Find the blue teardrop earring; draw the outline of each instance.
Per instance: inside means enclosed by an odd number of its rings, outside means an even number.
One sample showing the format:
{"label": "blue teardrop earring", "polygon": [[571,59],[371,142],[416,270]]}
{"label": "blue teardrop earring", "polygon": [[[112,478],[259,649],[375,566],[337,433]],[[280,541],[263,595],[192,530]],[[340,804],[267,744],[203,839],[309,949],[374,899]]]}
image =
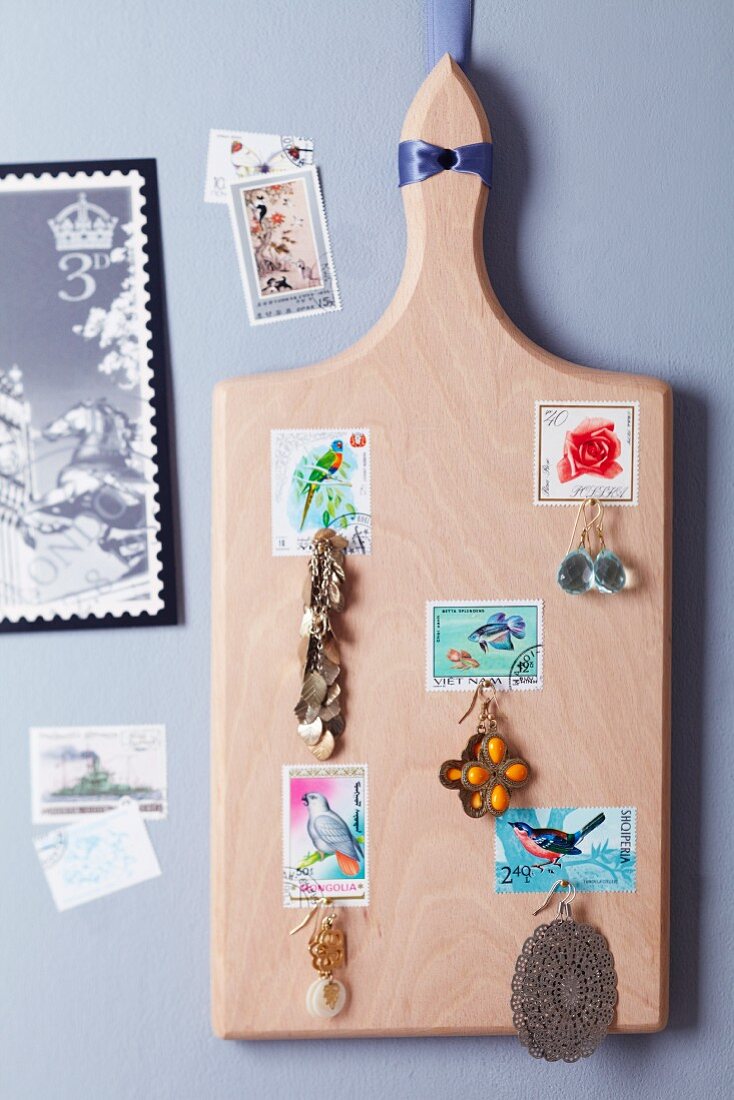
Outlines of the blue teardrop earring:
{"label": "blue teardrop earring", "polygon": [[[626,574],[623,564],[617,555],[606,547],[603,531],[603,505],[593,497],[581,502],[577,513],[568,550],[559,567],[557,578],[559,586],[568,594],[581,594],[587,592],[593,583],[602,594],[616,594],[626,585]],[[595,559],[591,554],[591,533],[596,535],[598,549]],[[579,545],[573,549],[579,522],[583,516],[583,525]],[[589,520],[587,516],[586,506],[596,510]]]}
{"label": "blue teardrop earring", "polygon": [[[586,506],[588,502],[584,500],[579,507],[576,517],[568,549],[558,569],[557,578],[558,583],[564,592],[572,595],[586,593],[590,588],[594,578],[594,563],[589,552],[589,531],[590,527],[586,514]],[[574,548],[577,529],[583,515],[583,527],[578,545]]]}
{"label": "blue teardrop earring", "polygon": [[596,524],[595,531],[597,537],[599,548],[594,564],[594,579],[597,589],[603,594],[614,594],[622,590],[626,583],[626,571],[621,561],[617,555],[606,547],[603,531],[603,507],[599,502],[591,501],[592,505],[597,503],[597,515],[591,522]]}

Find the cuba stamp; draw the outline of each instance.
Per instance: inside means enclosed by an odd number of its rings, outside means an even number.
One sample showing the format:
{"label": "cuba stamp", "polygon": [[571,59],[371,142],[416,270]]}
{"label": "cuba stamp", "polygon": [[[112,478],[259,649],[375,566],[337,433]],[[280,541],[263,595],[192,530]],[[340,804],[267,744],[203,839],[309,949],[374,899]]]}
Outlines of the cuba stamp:
{"label": "cuba stamp", "polygon": [[494,877],[496,893],[527,893],[546,892],[555,879],[567,879],[581,892],[632,892],[636,890],[636,807],[532,808],[518,807],[496,820]]}
{"label": "cuba stamp", "polygon": [[481,680],[490,680],[497,690],[541,690],[543,683],[543,600],[518,601],[498,600],[494,601],[427,602],[426,611],[426,687],[427,691],[474,690]]}
{"label": "cuba stamp", "polygon": [[135,802],[126,798],[116,809],[57,829],[33,842],[57,909],[63,911],[159,876],[161,872],[145,823]]}
{"label": "cuba stamp", "polygon": [[33,823],[65,822],[114,809],[124,798],[135,800],[144,819],[161,819],[167,817],[166,750],[165,726],[160,725],[115,725],[109,726],[30,728],[32,816]]}
{"label": "cuba stamp", "polygon": [[0,167],[0,302],[3,318],[0,339],[0,629],[84,619],[87,626],[124,618],[137,624],[175,621],[167,450],[163,368],[164,362],[155,166],[153,161],[122,162],[99,165],[37,165],[32,172]]}
{"label": "cuba stamp", "polygon": [[276,182],[270,174],[255,176],[230,184],[228,197],[231,218],[250,323],[254,325],[341,309],[317,169],[313,165],[278,174]]}
{"label": "cuba stamp", "polygon": [[551,402],[537,401],[536,405],[534,491],[535,504],[578,504],[584,499],[593,497],[608,505],[636,505],[638,501],[639,458],[639,402],[588,404],[577,402]]}
{"label": "cuba stamp", "polygon": [[369,858],[368,851],[367,766],[363,764],[327,765],[283,766],[283,901],[285,908],[299,908],[325,898],[344,906],[367,906],[369,901]]}
{"label": "cuba stamp", "polygon": [[276,429],[271,432],[271,485],[272,551],[275,556],[309,556],[314,532],[326,526],[348,539],[347,553],[364,554],[371,553],[371,452],[369,430],[362,428],[331,429]]}
{"label": "cuba stamp", "polygon": [[204,202],[227,204],[229,184],[256,175],[274,175],[313,163],[313,142],[308,138],[241,131],[211,129],[209,137]]}

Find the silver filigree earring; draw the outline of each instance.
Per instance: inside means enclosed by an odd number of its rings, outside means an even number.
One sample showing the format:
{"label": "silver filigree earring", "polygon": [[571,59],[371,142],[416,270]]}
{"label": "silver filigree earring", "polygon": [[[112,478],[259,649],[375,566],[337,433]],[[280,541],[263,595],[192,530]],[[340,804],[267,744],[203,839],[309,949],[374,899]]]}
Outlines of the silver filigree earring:
{"label": "silver filigree earring", "polygon": [[517,960],[512,985],[513,1022],[521,1042],[532,1056],[550,1061],[574,1062],[593,1053],[606,1034],[613,1018],[617,999],[617,978],[613,958],[605,938],[589,925],[576,922],[571,915],[570,904],[576,894],[575,887],[565,880],[557,880],[534,916],[543,910],[557,887],[566,887],[566,892],[559,904],[557,918],[550,923],[540,925],[526,941]]}

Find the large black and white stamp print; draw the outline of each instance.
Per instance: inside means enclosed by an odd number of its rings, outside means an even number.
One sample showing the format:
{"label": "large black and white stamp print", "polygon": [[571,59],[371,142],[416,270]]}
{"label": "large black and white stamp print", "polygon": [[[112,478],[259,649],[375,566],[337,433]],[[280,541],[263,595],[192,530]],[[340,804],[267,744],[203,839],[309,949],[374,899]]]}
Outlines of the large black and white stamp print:
{"label": "large black and white stamp print", "polygon": [[164,392],[158,213],[154,161],[8,166],[0,168],[0,562],[0,629],[69,625],[135,624],[175,621],[170,520],[170,489]]}

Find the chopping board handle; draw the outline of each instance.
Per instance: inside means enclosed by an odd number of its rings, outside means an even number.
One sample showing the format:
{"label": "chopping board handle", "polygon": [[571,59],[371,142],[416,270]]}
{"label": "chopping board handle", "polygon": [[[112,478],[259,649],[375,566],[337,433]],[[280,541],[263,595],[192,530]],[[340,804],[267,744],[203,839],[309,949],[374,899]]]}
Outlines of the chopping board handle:
{"label": "chopping board handle", "polygon": [[[406,260],[399,298],[409,289],[411,296],[418,286],[425,287],[434,297],[436,311],[446,308],[456,309],[456,298],[446,284],[458,280],[461,294],[480,295],[496,309],[497,304],[487,276],[483,245],[483,222],[489,190],[477,175],[445,170],[425,180],[402,187],[408,238]],[[480,142],[492,142],[490,127],[478,95],[462,70],[449,54],[444,54],[420,87],[406,115],[401,135],[401,141],[421,140],[449,149]]]}

